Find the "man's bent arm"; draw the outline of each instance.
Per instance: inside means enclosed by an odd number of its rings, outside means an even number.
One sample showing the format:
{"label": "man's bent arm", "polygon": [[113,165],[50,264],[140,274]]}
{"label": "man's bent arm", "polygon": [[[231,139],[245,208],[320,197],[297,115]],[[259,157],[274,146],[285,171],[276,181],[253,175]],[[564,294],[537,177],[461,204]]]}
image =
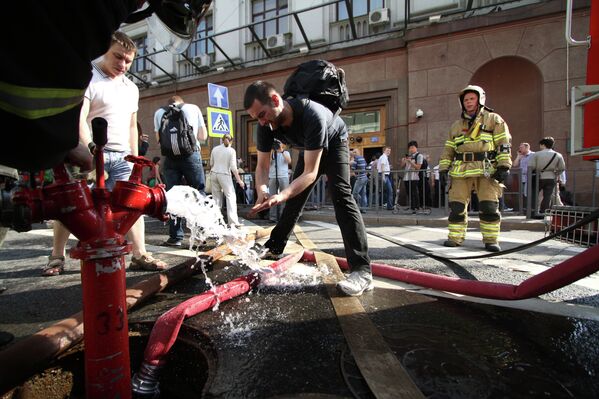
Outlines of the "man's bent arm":
{"label": "man's bent arm", "polygon": [[287,200],[294,197],[302,192],[314,182],[315,182],[318,176],[318,171],[323,150],[321,148],[317,150],[308,150],[304,151],[304,170],[300,176],[292,181],[290,185],[280,193],[284,200]]}

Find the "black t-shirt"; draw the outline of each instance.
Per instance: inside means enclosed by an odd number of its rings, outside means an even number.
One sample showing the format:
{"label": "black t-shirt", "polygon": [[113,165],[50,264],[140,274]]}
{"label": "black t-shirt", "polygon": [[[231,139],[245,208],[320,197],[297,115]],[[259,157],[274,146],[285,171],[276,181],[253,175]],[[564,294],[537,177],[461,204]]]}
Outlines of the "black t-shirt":
{"label": "black t-shirt", "polygon": [[317,150],[321,148],[328,148],[328,144],[335,139],[347,139],[347,128],[344,122],[339,116],[335,116],[329,109],[314,101],[290,99],[288,101],[292,108],[294,115],[292,125],[288,127],[280,127],[272,132],[269,126],[258,126],[257,137],[257,149],[262,152],[267,152],[271,151],[274,139],[277,138],[282,142],[295,148],[307,150]]}

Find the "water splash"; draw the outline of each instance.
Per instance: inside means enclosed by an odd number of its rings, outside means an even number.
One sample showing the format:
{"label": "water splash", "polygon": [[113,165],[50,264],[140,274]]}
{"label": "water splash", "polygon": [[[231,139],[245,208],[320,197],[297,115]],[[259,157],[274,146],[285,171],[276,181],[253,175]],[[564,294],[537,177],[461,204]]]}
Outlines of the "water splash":
{"label": "water splash", "polygon": [[220,210],[211,195],[204,195],[192,187],[178,185],[173,187],[166,193],[167,201],[167,213],[174,216],[186,218],[186,225],[191,232],[190,243],[190,250],[195,246],[204,245],[208,239],[216,239],[217,246],[223,243],[228,245],[234,255],[239,257],[240,262],[254,270],[260,269],[259,262],[261,257],[253,248],[254,240],[246,240],[247,234],[233,225],[227,226]]}

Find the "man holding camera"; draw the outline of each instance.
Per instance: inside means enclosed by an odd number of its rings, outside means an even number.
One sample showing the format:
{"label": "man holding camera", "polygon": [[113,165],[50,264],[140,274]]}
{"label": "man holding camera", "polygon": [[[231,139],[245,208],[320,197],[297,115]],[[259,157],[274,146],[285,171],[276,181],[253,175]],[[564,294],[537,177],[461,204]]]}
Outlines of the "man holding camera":
{"label": "man holding camera", "polygon": [[[289,177],[288,166],[291,162],[291,157],[289,152],[285,150],[284,145],[280,140],[275,139],[273,143],[273,148],[271,152],[271,157],[269,171],[269,193],[272,195],[277,194],[285,189],[289,186]],[[284,205],[283,203],[273,206],[269,211],[269,219],[274,222],[278,222]]]}
{"label": "man holding camera", "polygon": [[[420,206],[420,188],[424,189],[424,185],[420,184],[421,178],[419,171],[424,163],[424,156],[418,152],[418,145],[416,141],[410,141],[408,144],[408,149],[409,153],[406,153],[400,164],[401,167],[405,168],[404,184],[409,200],[409,207],[412,213],[416,213]],[[424,176],[422,175],[423,179],[424,182]]]}

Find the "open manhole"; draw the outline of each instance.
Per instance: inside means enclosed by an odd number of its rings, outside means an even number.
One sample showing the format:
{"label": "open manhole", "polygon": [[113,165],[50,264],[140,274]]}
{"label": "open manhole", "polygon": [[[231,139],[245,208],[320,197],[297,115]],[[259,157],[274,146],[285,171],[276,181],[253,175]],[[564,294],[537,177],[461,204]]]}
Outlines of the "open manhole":
{"label": "open manhole", "polygon": [[[161,398],[185,399],[202,397],[203,393],[211,380],[211,372],[216,358],[210,346],[203,335],[197,331],[183,325],[181,329],[177,340],[166,358],[166,362],[159,375]],[[20,386],[5,394],[1,399],[26,399],[85,398],[84,359],[83,344],[78,344],[53,362],[47,369],[40,373],[35,375]],[[141,324],[130,325],[130,344],[131,374],[136,373],[143,359],[143,355],[149,336],[151,325]]]}

